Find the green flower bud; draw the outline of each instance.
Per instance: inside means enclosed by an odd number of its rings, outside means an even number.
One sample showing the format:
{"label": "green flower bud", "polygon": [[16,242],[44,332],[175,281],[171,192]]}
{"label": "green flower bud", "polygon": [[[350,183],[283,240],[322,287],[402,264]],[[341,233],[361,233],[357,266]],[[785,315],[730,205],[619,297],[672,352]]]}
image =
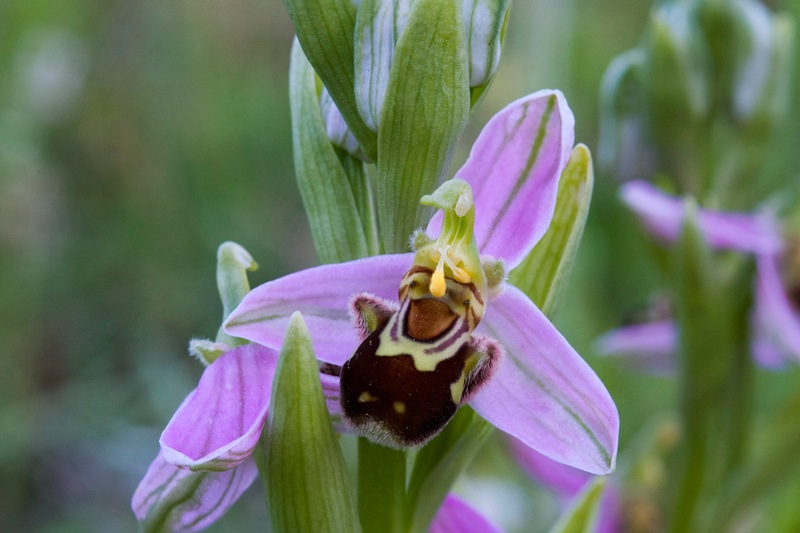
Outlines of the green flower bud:
{"label": "green flower bud", "polygon": [[792,54],[794,35],[793,21],[784,15],[772,15],[764,5],[754,0],[708,0],[700,7],[700,20],[714,63],[714,85],[717,89],[718,104],[737,126],[747,131],[763,134],[781,120],[786,107],[788,98],[788,88],[792,70]]}
{"label": "green flower bud", "polygon": [[327,89],[323,86],[320,96],[320,108],[327,135],[333,145],[361,159],[367,159],[355,137],[347,125],[341,113],[331,97]]}
{"label": "green flower bud", "polygon": [[703,43],[692,4],[676,3],[663,5],[654,12],[651,18],[650,33],[645,49],[644,80],[645,92],[652,123],[659,126],[651,129],[655,140],[671,141],[687,133],[686,125],[706,117],[709,107],[707,69],[708,65],[708,51]]}
{"label": "green flower bud", "polygon": [[642,49],[637,48],[621,54],[611,62],[602,80],[600,91],[600,136],[598,150],[598,161],[601,167],[623,181],[649,175],[654,171],[655,155],[644,115],[642,111],[644,103],[644,92],[642,76],[645,56]]}
{"label": "green flower bud", "polygon": [[[405,29],[415,4],[414,0],[362,0],[358,9],[355,32],[355,92],[358,109],[364,121],[373,131],[377,131],[389,82],[389,75],[395,58],[396,46]],[[491,81],[498,68],[507,12],[508,0],[460,0],[461,14],[468,55],[470,84],[473,105]]]}

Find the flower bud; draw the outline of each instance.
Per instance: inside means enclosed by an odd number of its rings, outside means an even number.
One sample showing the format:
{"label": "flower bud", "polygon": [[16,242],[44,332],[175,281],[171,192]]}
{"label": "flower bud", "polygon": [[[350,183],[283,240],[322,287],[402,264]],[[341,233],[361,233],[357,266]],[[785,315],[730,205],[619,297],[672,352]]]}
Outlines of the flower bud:
{"label": "flower bud", "polygon": [[794,31],[793,21],[784,15],[772,15],[764,5],[754,0],[737,0],[722,2],[718,0],[708,0],[701,5],[699,19],[713,57],[716,93],[720,106],[740,128],[757,132],[764,132],[781,120],[787,104],[789,83],[791,78]]}
{"label": "flower bud", "polygon": [[644,115],[641,111],[644,97],[642,75],[645,57],[642,49],[633,49],[618,56],[610,64],[602,80],[600,92],[600,137],[598,151],[598,161],[601,167],[623,181],[651,175],[655,167],[655,156]]}
{"label": "flower bud", "polygon": [[650,36],[645,48],[644,83],[647,102],[653,125],[652,132],[656,140],[672,141],[679,136],[685,135],[687,125],[706,116],[709,107],[707,69],[708,65],[708,51],[702,41],[692,6],[684,3],[664,4],[652,14],[650,28]]}
{"label": "flower bud", "polygon": [[359,144],[347,125],[341,113],[331,97],[327,89],[323,86],[320,98],[320,109],[327,136],[333,145],[361,159],[365,159],[365,155],[361,149]]}
{"label": "flower bud", "polygon": [[[355,91],[358,110],[368,127],[377,132],[386,94],[396,46],[405,29],[414,4],[413,0],[363,0],[358,9],[355,36]],[[460,4],[469,64],[470,84],[473,104],[493,78],[499,64],[501,45],[509,0],[462,0]]]}

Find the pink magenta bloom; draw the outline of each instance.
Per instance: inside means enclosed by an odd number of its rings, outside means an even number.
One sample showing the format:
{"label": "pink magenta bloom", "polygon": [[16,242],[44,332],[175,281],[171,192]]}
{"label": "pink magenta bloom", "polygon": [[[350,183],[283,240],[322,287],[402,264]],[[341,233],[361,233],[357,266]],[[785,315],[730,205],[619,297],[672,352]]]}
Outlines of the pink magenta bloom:
{"label": "pink magenta bloom", "polygon": [[[470,406],[489,422],[551,458],[593,473],[606,473],[613,470],[616,456],[619,418],[616,407],[599,378],[527,296],[504,281],[489,291],[485,314],[476,331],[500,342],[503,354],[493,374],[469,400]],[[517,266],[544,234],[552,218],[560,175],[568,160],[574,141],[574,118],[560,91],[541,91],[514,102],[494,116],[480,134],[465,165],[455,175],[472,186],[475,212],[474,235],[480,254],[504,261],[507,271]],[[401,279],[412,264],[414,253],[373,257],[307,269],[252,289],[224,326],[227,333],[277,350],[292,312],[301,311],[311,331],[316,353],[320,361],[342,367],[362,342],[347,310],[354,295],[368,293],[387,301],[396,301]],[[441,216],[431,219],[426,233],[435,237],[441,226]]]}
{"label": "pink magenta bloom", "polygon": [[[754,292],[754,302],[751,318],[753,330],[751,348],[755,359],[766,368],[780,367],[788,361],[800,360],[800,314],[791,299],[781,278],[780,265],[784,251],[783,240],[774,220],[767,215],[699,209],[697,222],[699,228],[712,248],[733,250],[755,254],[757,269]],[[672,367],[678,340],[677,328],[671,320],[662,320],[657,322],[627,326],[609,332],[598,340],[598,348],[603,353],[635,360],[635,365],[656,372],[668,371]],[[651,184],[643,181],[633,181],[622,185],[620,192],[621,198],[637,215],[653,234],[667,241],[674,241],[678,237],[685,213],[683,200],[664,193]]]}
{"label": "pink magenta bloom", "polygon": [[[196,390],[185,399],[161,436],[161,451],[134,495],[133,508],[140,519],[170,498],[181,503],[173,508],[168,523],[175,529],[200,529],[222,515],[256,476],[251,456],[266,419],[277,355],[291,314],[300,310],[310,330],[318,360],[341,368],[362,342],[349,311],[354,295],[369,293],[388,302],[396,299],[401,279],[413,262],[414,253],[373,257],[312,268],[266,283],[252,290],[226,321],[225,331],[254,343],[227,352],[206,369]],[[619,422],[616,406],[599,378],[525,294],[502,281],[486,293],[486,312],[476,331],[497,340],[503,352],[490,379],[470,397],[469,404],[488,421],[551,458],[592,473],[609,473],[615,467]],[[477,140],[467,161],[456,175],[472,187],[475,212],[474,235],[481,254],[504,261],[507,271],[520,264],[548,228],[554,211],[559,178],[568,160],[574,142],[574,118],[560,91],[541,91],[514,102],[493,117]],[[339,399],[339,378],[322,372],[320,376],[334,424],[343,429]],[[450,510],[464,505],[449,497],[438,518],[458,519]],[[426,231],[434,236],[441,227],[441,217],[433,217]],[[442,526],[434,531],[463,531]],[[192,497],[180,501],[183,491]]]}

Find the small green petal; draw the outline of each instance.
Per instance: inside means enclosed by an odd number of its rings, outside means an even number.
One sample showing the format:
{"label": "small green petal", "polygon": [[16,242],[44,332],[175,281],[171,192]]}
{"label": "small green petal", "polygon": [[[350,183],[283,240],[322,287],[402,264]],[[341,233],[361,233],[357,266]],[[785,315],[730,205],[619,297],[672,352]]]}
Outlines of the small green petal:
{"label": "small green petal", "polygon": [[[250,289],[247,272],[256,270],[258,266],[249,253],[241,246],[233,242],[228,241],[220,245],[217,254],[217,271],[216,275],[219,294],[223,305],[223,323],[231,313],[239,304]],[[245,341],[229,336],[220,328],[216,338],[216,342],[225,343],[232,348],[246,343]]]}
{"label": "small green petal", "polygon": [[601,498],[603,494],[607,479],[606,477],[596,477],[592,483],[587,484],[585,488],[579,493],[571,507],[562,515],[550,531],[552,533],[589,533],[593,532],[597,518]]}
{"label": "small green petal", "polygon": [[523,290],[546,315],[551,316],[573,267],[587,218],[593,187],[593,172],[591,155],[587,147],[581,144],[576,146],[573,150],[568,163],[561,176],[553,219],[547,231],[524,261],[511,272],[510,279],[511,283]]}

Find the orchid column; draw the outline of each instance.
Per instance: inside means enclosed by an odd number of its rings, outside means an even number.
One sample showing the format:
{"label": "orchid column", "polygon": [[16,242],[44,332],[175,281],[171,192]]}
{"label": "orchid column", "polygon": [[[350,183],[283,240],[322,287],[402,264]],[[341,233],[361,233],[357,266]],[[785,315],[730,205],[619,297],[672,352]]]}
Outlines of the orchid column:
{"label": "orchid column", "polygon": [[709,507],[724,497],[730,474],[745,463],[752,429],[750,414],[753,384],[751,333],[754,263],[747,254],[776,258],[782,251],[782,234],[764,206],[759,215],[719,211],[753,210],[769,188],[762,172],[772,133],[782,118],[787,102],[793,32],[793,22],[782,15],[774,15],[759,2],[744,0],[671,1],[654,9],[643,45],[618,57],[609,67],[603,83],[601,101],[603,125],[601,152],[603,163],[623,181],[645,177],[655,182],[629,181],[621,186],[621,198],[660,240],[672,243],[666,262],[675,321],[665,318],[642,329],[631,328],[605,337],[601,344],[608,351],[648,352],[662,360],[677,351],[677,360],[671,363],[678,373],[681,387],[681,414],[685,439],[680,462],[681,479],[671,505],[671,528],[676,531],[708,529]]}

